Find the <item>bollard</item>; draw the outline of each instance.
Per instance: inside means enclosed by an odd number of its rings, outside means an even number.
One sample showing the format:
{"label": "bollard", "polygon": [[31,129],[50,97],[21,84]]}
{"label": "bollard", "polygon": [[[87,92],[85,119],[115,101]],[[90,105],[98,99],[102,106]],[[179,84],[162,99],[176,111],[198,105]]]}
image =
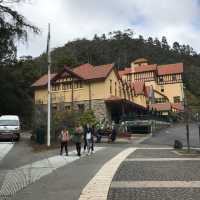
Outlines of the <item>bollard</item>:
{"label": "bollard", "polygon": [[186,126],[186,130],[187,140],[187,147],[189,153],[190,150],[190,144],[189,131],[189,124],[187,122]]}

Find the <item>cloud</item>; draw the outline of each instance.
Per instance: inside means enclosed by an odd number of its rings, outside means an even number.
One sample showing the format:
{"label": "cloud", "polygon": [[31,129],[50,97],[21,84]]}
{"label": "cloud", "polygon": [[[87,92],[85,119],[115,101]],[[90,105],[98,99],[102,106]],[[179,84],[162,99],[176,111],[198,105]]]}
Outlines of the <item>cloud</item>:
{"label": "cloud", "polygon": [[131,28],[139,35],[143,35],[146,37],[151,36],[161,38],[164,34],[170,43],[177,41],[181,43],[186,43],[192,46],[198,51],[200,51],[200,46],[197,42],[200,32],[198,18],[199,20],[200,15],[199,11],[200,7],[198,0],[153,0],[149,1],[143,0],[100,0],[55,0],[32,0],[32,4],[22,4],[18,5],[17,10],[20,12],[30,21],[41,28],[42,34],[38,36],[31,36],[28,45],[19,43],[18,46],[18,55],[29,55],[38,56],[45,50],[46,46],[47,25],[50,21],[52,29],[52,47],[62,46],[70,40],[86,37],[91,38],[96,33],[100,34],[109,32],[115,30]]}

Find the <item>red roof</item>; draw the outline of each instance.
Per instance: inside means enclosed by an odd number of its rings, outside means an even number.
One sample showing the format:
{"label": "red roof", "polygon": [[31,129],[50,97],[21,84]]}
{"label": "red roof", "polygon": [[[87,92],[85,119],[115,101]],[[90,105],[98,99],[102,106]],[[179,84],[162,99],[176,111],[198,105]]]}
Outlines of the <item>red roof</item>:
{"label": "red roof", "polygon": [[[41,86],[39,87],[46,86],[48,82],[48,75],[46,74],[44,75],[37,80],[33,85],[32,83],[32,87],[38,87]],[[51,74],[51,80],[58,74],[55,73],[53,74]]]}
{"label": "red roof", "polygon": [[143,65],[136,67],[134,67],[135,71],[135,73],[143,72],[150,71],[156,71],[157,69],[157,65],[155,64],[151,64],[153,65]]}
{"label": "red roof", "polygon": [[133,82],[132,83],[132,88],[133,88],[136,95],[143,94],[144,94],[144,88],[145,84],[144,86],[144,81],[135,81]]}
{"label": "red roof", "polygon": [[105,79],[109,74],[113,68],[114,66],[114,64],[109,64],[97,66],[93,66],[89,64],[83,64],[85,65],[80,65],[80,66],[73,69],[74,72],[78,74],[78,75],[83,77],[85,80],[100,79]]}
{"label": "red roof", "polygon": [[124,75],[131,73],[131,68],[126,68],[123,70],[119,70],[118,72],[120,77],[122,77]]}
{"label": "red roof", "polygon": [[[65,71],[65,70],[70,73],[74,74],[76,76],[81,78],[82,79],[87,80],[100,79],[104,79],[107,77],[114,67],[114,64],[109,64],[97,66],[93,66],[93,65],[86,63],[88,64],[84,64],[77,67],[72,70],[69,68],[65,66],[65,67],[60,73],[54,74],[51,75],[51,80],[55,78]],[[48,78],[47,74],[45,74],[35,82],[32,86],[37,87],[41,86],[45,86],[47,84]]]}
{"label": "red roof", "polygon": [[183,73],[183,63],[177,63],[173,64],[161,65],[157,67],[158,69],[158,75],[174,74],[178,74]]}
{"label": "red roof", "polygon": [[184,111],[184,105],[183,107],[182,103],[174,103],[173,105],[172,103],[172,108],[173,108],[180,111]]}
{"label": "red roof", "polygon": [[149,105],[149,109],[152,110],[152,109],[158,111],[170,111],[171,109],[171,104],[169,103],[157,103],[155,104],[151,104]]}

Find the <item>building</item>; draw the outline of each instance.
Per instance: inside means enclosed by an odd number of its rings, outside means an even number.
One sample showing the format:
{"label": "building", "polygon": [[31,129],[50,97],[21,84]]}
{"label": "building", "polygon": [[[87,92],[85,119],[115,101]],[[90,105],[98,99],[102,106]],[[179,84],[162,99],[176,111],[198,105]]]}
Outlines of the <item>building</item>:
{"label": "building", "polygon": [[140,85],[140,86],[146,94],[148,101],[147,103],[150,110],[155,110],[159,112],[163,115],[167,115],[170,111],[175,112],[183,111],[184,94],[183,87],[183,81],[182,77],[183,73],[183,63],[167,64],[165,65],[149,64],[147,59],[141,58],[132,62],[130,67],[118,72],[123,80],[128,82],[134,85]]}
{"label": "building", "polygon": [[[181,103],[184,97],[183,92],[182,80],[183,64],[176,64],[163,66],[149,65],[147,60],[143,59],[138,59],[132,63],[130,67],[118,72],[113,63],[99,66],[94,66],[90,64],[84,64],[72,69],[65,66],[64,69],[56,74],[51,74],[52,106],[53,110],[61,111],[65,110],[69,111],[74,110],[81,112],[85,110],[92,109],[99,120],[115,120],[117,123],[125,114],[134,113],[137,115],[146,113],[150,109],[161,111],[159,108],[159,104],[170,104],[167,111],[178,111],[182,110]],[[47,75],[44,75],[33,84],[34,90],[35,91],[34,96],[36,107],[41,109],[46,110],[47,106]]]}

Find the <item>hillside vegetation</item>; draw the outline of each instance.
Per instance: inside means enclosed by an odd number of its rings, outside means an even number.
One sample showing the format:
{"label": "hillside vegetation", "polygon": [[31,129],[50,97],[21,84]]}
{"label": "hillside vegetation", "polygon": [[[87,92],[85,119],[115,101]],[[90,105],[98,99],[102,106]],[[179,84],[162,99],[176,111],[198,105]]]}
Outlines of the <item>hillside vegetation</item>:
{"label": "hillside vegetation", "polygon": [[[192,109],[194,106],[197,111],[200,104],[199,96],[200,98],[200,54],[198,54],[188,45],[184,45],[174,42],[172,46],[169,45],[166,37],[162,37],[161,41],[157,38],[150,37],[146,39],[141,36],[135,37],[131,30],[127,30],[125,31],[117,31],[99,36],[100,35],[95,35],[93,39],[90,40],[86,39],[79,39],[66,43],[63,47],[55,48],[52,52],[52,71],[58,71],[62,69],[64,65],[71,67],[88,62],[95,65],[110,63],[115,63],[118,69],[130,66],[130,62],[140,57],[144,57],[148,59],[150,63],[165,64],[180,62],[184,62],[184,83],[187,89],[188,103]],[[33,59],[29,56],[25,57],[21,60],[4,67],[0,68],[0,91],[3,96],[1,94],[0,103],[0,113],[17,113],[30,121],[32,116],[33,106],[32,98],[33,92],[31,86],[32,83],[43,74],[47,72],[46,54],[43,54],[37,58]]]}

